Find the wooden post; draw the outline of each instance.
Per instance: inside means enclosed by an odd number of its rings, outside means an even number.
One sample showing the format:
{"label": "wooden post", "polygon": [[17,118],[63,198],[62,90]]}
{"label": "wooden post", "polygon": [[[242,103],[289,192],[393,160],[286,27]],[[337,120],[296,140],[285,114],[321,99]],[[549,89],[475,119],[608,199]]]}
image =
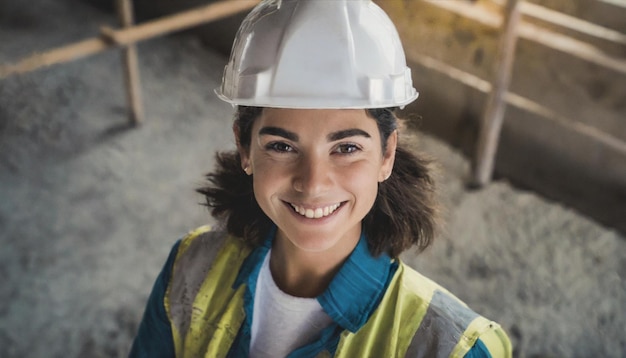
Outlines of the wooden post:
{"label": "wooden post", "polygon": [[[123,64],[125,72],[125,79],[128,101],[131,107],[131,123],[137,125],[143,121],[144,114],[142,102],[141,86],[140,82],[138,60],[136,45],[133,43],[122,48],[123,60]],[[117,0],[117,11],[122,27],[133,27],[134,18],[131,0]]]}
{"label": "wooden post", "polygon": [[496,67],[496,71],[491,90],[488,97],[477,143],[477,148],[472,169],[472,175],[469,185],[475,187],[481,187],[489,183],[492,177],[495,159],[506,106],[505,96],[508,91],[515,54],[517,35],[517,28],[520,21],[520,14],[518,0],[508,0],[503,18]]}

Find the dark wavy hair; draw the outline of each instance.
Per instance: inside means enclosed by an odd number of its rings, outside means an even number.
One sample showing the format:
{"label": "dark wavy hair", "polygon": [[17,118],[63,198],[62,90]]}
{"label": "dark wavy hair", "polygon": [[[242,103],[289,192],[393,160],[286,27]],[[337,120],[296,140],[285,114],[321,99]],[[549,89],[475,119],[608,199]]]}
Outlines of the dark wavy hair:
{"label": "dark wavy hair", "polygon": [[[415,245],[420,252],[430,245],[436,233],[438,214],[438,207],[435,197],[435,187],[430,168],[430,161],[419,156],[406,149],[400,142],[397,147],[393,170],[389,178],[379,184],[377,197],[373,206],[363,220],[362,225],[371,253],[376,256],[386,251],[391,257],[397,257],[400,253]],[[254,196],[252,176],[247,175],[241,168],[241,159],[237,150],[216,153],[216,169],[207,175],[208,185],[196,190],[206,197],[206,205],[210,208],[212,216],[224,224],[227,231],[231,234],[242,238],[254,246],[261,244],[273,223],[260,208]],[[236,111],[234,125],[239,134],[238,143],[248,151],[251,140],[251,131],[254,121],[261,113],[264,108],[239,106]],[[384,152],[388,137],[397,129],[398,123],[394,108],[366,109],[368,115],[376,121],[381,137]]]}

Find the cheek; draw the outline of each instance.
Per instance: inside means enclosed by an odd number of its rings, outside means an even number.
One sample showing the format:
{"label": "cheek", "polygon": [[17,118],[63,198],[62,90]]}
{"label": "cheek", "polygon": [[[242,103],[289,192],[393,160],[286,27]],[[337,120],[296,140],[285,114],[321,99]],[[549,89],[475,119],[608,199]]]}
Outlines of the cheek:
{"label": "cheek", "polygon": [[265,167],[256,165],[254,169],[253,178],[253,186],[255,194],[259,194],[264,193],[271,190],[272,186],[275,181],[273,177],[275,172],[271,170],[267,170]]}
{"label": "cheek", "polygon": [[272,204],[271,197],[275,194],[277,190],[276,186],[276,181],[271,178],[266,176],[262,171],[253,173],[253,193],[257,203],[263,212],[270,217],[272,217]]}
{"label": "cheek", "polygon": [[254,194],[257,199],[257,201],[263,209],[265,202],[269,201],[271,196],[278,192],[283,185],[284,187],[284,182],[289,176],[289,171],[285,165],[281,165],[274,163],[262,156],[252,156],[253,170],[253,186]]}
{"label": "cheek", "polygon": [[359,200],[373,203],[378,192],[378,175],[380,166],[373,163],[356,163],[347,169],[349,170],[342,171],[342,181],[354,194]]}

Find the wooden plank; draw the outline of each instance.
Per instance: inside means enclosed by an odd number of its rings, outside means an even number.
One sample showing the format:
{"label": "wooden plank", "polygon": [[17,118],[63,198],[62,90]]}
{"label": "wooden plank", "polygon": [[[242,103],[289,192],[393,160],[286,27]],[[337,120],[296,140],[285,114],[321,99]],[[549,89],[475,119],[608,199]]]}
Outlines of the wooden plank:
{"label": "wooden plank", "polygon": [[517,30],[520,19],[519,5],[518,0],[509,0],[505,9],[505,13],[500,40],[496,65],[496,73],[492,88],[486,104],[485,111],[477,142],[477,148],[472,168],[472,174],[469,185],[477,187],[482,187],[491,181],[496,153],[506,106],[505,96],[508,91],[515,54],[517,35]]}
{"label": "wooden plank", "polygon": [[109,42],[99,38],[94,38],[68,45],[42,53],[37,53],[21,60],[14,64],[0,66],[0,79],[7,77],[11,75],[29,72],[40,68],[71,61],[90,55],[98,53],[113,47]]}
{"label": "wooden plank", "polygon": [[28,72],[44,67],[75,60],[102,52],[115,47],[129,45],[141,41],[182,30],[212,21],[250,9],[256,5],[261,0],[224,0],[173,15],[168,16],[148,22],[122,29],[116,30],[105,28],[101,37],[93,38],[64,46],[41,53],[37,53],[12,64],[0,66],[0,79],[16,74]]}

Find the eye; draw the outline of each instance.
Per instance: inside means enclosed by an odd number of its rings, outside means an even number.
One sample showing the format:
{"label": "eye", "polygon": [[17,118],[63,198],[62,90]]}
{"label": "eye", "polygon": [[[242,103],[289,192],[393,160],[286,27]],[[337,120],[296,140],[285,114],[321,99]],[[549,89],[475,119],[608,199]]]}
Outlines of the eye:
{"label": "eye", "polygon": [[266,149],[277,152],[281,153],[285,153],[292,152],[295,150],[289,144],[282,142],[271,142],[266,145]]}
{"label": "eye", "polygon": [[337,146],[335,152],[341,154],[351,154],[356,152],[360,150],[361,149],[358,145],[351,143],[345,143]]}

